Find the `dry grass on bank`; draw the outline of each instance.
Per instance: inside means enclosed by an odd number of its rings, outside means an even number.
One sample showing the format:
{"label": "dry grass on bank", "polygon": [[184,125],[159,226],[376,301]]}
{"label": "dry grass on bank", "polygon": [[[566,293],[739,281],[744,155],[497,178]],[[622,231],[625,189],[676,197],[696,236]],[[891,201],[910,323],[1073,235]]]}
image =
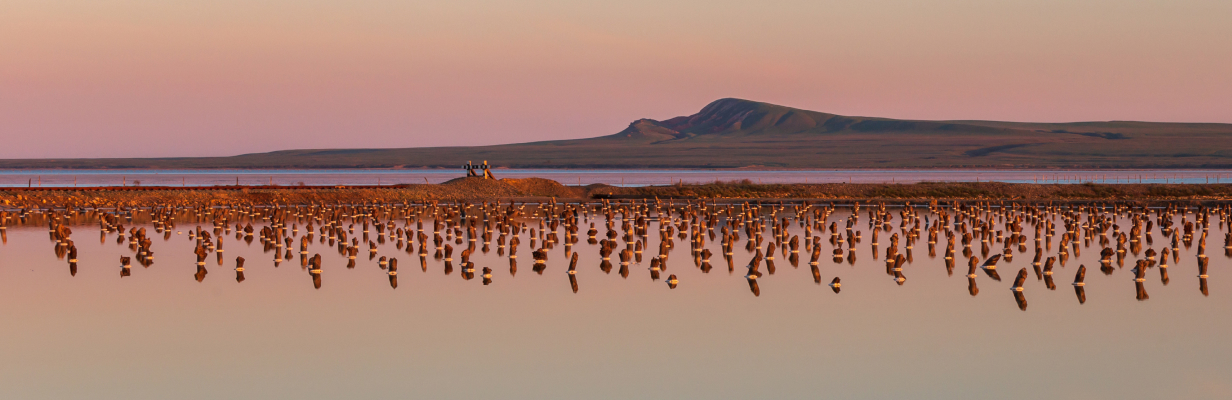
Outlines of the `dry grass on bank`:
{"label": "dry grass on bank", "polygon": [[435,201],[474,201],[546,199],[554,197],[561,200],[614,199],[714,199],[718,200],[761,199],[769,200],[782,199],[894,201],[962,200],[971,201],[1179,201],[1215,201],[1232,200],[1232,184],[1197,185],[1185,184],[1016,184],[988,182],[976,183],[856,184],[755,184],[747,181],[735,182],[623,188],[605,185],[565,186],[557,182],[539,178],[488,180],[476,178],[461,178],[437,185],[406,185],[384,188],[263,188],[224,190],[194,190],[190,189],[144,190],[0,190],[0,204],[10,207],[93,206],[102,207],[168,205],[193,206],[227,204],[232,205],[377,203],[397,203]]}

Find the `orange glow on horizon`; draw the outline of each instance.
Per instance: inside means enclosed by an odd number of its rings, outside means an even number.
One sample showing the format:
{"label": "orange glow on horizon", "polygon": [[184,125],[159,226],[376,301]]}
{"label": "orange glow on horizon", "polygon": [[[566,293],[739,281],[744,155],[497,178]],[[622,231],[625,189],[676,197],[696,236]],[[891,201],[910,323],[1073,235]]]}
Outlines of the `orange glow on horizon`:
{"label": "orange glow on horizon", "polygon": [[1224,1],[1054,1],[1008,4],[953,0],[846,2],[787,1],[755,4],[722,1],[622,2],[591,4],[543,0],[508,4],[473,1],[405,4],[393,1],[327,2],[138,1],[115,4],[18,0],[7,4],[0,21],[0,127],[8,145],[0,149],[0,158],[57,157],[135,157],[228,155],[284,149],[474,145],[599,136],[614,133],[638,118],[664,119],[693,113],[715,98],[737,97],[838,114],[917,119],[976,119],[1030,121],[1133,120],[1232,123],[1232,79],[1226,69],[1232,62],[1232,3]]}

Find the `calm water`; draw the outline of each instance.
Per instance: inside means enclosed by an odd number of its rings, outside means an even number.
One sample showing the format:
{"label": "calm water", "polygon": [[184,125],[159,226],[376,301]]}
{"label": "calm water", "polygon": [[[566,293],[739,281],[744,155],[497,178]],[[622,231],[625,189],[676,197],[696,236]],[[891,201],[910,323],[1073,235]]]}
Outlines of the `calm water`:
{"label": "calm water", "polygon": [[[829,183],[840,182],[877,183],[935,181],[967,182],[980,181],[994,181],[1018,183],[1140,183],[1227,183],[1232,181],[1232,171],[1222,170],[1101,170],[1097,171],[1013,170],[846,170],[786,171],[653,170],[585,170],[503,169],[493,171],[498,178],[515,178],[538,177],[550,179],[569,185],[600,183],[621,186],[667,185],[674,182],[701,183],[747,179],[755,183]],[[439,183],[465,175],[462,169],[428,169],[421,170],[104,170],[0,170],[0,187],[146,186],[291,185],[381,185],[427,183]]]}
{"label": "calm water", "polygon": [[[821,284],[815,283],[805,250],[797,267],[778,252],[776,271],[759,279],[760,297],[753,294],[744,276],[751,257],[742,231],[729,269],[717,240],[709,240],[714,269],[704,273],[690,258],[687,240],[677,240],[663,275],[676,274],[680,283],[674,290],[647,270],[652,249],[622,277],[618,270],[603,272],[597,245],[587,244],[585,224],[580,233],[576,294],[571,286],[563,246],[552,248],[544,272],[533,271],[527,233],[523,233],[516,275],[495,245],[472,256],[477,269],[493,268],[490,284],[462,277],[458,264],[447,274],[443,260],[410,254],[387,239],[376,254],[400,259],[397,289],[363,246],[353,269],[332,246],[314,239],[309,250],[324,257],[319,290],[298,257],[275,264],[276,253],[222,232],[225,252],[210,254],[200,282],[188,230],[210,225],[183,214],[166,237],[138,218],[127,225],[148,228],[156,261],[146,268],[134,262],[130,276],[122,277],[119,257],[134,255],[127,242],[99,231],[97,222],[78,216],[72,237],[80,253],[75,277],[64,258],[57,258],[42,214],[31,214],[25,224],[10,220],[0,257],[0,398],[28,399],[411,398],[615,399],[638,398],[743,399],[757,398],[1204,399],[1232,397],[1232,260],[1223,250],[1224,225],[1210,227],[1207,293],[1201,291],[1195,249],[1182,243],[1178,262],[1169,261],[1170,282],[1162,282],[1160,268],[1151,268],[1142,287],[1150,297],[1141,301],[1131,269],[1147,248],[1162,250],[1167,242],[1156,226],[1153,244],[1133,251],[1109,275],[1099,272],[1099,242],[1085,245],[1055,270],[1055,291],[1032,273],[1025,285],[1026,311],[1021,310],[1010,285],[1019,268],[1032,269],[1032,248],[999,263],[1001,282],[979,272],[973,295],[962,254],[952,275],[944,266],[944,238],[931,256],[925,235],[915,245],[901,285],[887,271],[884,256],[890,233],[900,233],[898,210],[891,208],[893,229],[881,232],[880,247],[873,248],[866,211],[859,220],[855,259],[831,260],[832,243],[822,240]],[[1080,263],[1086,265],[1085,305],[1080,303],[1071,282]],[[236,282],[235,257],[247,258],[244,281]],[[1056,256],[1062,228],[1059,224],[1045,256]],[[841,209],[828,219],[842,227],[849,214]],[[825,285],[835,276],[843,278],[840,294]],[[650,234],[647,248],[658,249],[658,235]],[[789,232],[800,236],[802,228],[793,222]],[[973,253],[985,260],[977,238]],[[1034,229],[1023,230],[1033,247]],[[1004,246],[992,241],[992,255]]]}

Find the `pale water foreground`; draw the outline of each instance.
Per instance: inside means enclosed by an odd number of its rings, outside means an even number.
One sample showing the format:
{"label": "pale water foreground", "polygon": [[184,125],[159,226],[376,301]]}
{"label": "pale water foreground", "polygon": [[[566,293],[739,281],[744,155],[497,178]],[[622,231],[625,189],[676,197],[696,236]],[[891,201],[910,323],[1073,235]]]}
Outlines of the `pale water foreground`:
{"label": "pale water foreground", "polygon": [[[777,171],[733,170],[579,170],[557,169],[493,169],[497,178],[518,178],[537,177],[555,180],[567,185],[605,184],[619,186],[669,185],[677,182],[700,183],[737,181],[746,179],[753,183],[911,183],[924,181],[945,182],[1072,183],[1232,183],[1232,171],[1224,170],[878,170],[799,170]],[[460,169],[381,170],[359,169],[317,170],[0,170],[0,187],[88,187],[111,186],[165,186],[268,185],[290,186],[303,185],[382,185],[440,183],[465,175]]]}
{"label": "pale water foreground", "polygon": [[[1025,228],[1027,251],[1011,246],[1012,259],[999,262],[1000,282],[981,270],[970,280],[961,242],[953,271],[946,271],[944,239],[930,251],[926,234],[910,248],[897,246],[909,259],[898,276],[889,273],[884,257],[892,233],[902,234],[900,208],[889,208],[892,218],[875,248],[865,214],[854,227],[862,237],[842,260],[831,259],[830,234],[814,230],[824,251],[814,278],[805,250],[796,264],[778,250],[773,273],[762,264],[758,296],[751,292],[744,269],[754,255],[742,230],[729,264],[717,239],[706,241],[714,268],[705,273],[691,258],[688,240],[678,239],[658,280],[653,279],[648,260],[660,249],[658,232],[648,235],[645,258],[630,264],[625,277],[615,254],[606,272],[597,245],[587,243],[586,224],[595,222],[603,239],[603,217],[582,219],[574,292],[562,244],[556,244],[541,272],[532,264],[530,235],[524,231],[515,274],[506,251],[493,244],[471,256],[478,276],[465,279],[455,251],[452,269],[431,254],[421,259],[417,242],[410,254],[391,237],[378,244],[376,255],[400,259],[396,288],[363,243],[353,269],[335,247],[314,237],[308,252],[323,255],[319,290],[298,254],[276,263],[279,252],[220,231],[225,252],[209,254],[201,275],[188,231],[211,223],[194,221],[190,213],[178,213],[178,226],[162,234],[138,217],[124,228],[146,227],[157,257],[151,266],[134,265],[124,278],[119,257],[134,255],[129,242],[82,217],[70,220],[79,259],[74,277],[65,258],[56,256],[43,214],[31,213],[24,225],[10,220],[0,255],[0,398],[47,399],[389,398],[616,399],[638,398],[691,399],[811,398],[1016,399],[1207,399],[1232,397],[1232,271],[1222,244],[1227,227],[1213,216],[1208,239],[1209,278],[1198,278],[1197,245],[1180,244],[1177,261],[1169,260],[1169,280],[1154,266],[1139,287],[1131,270],[1147,249],[1161,250],[1170,244],[1156,227],[1153,242],[1131,250],[1105,274],[1100,271],[1100,242],[1084,243],[1046,280],[1032,272],[1024,284],[1025,312],[1010,287],[1020,267],[1031,271],[1035,232]],[[1087,266],[1084,305],[1071,284],[1079,264]],[[993,239],[986,254],[977,237],[971,253],[983,261],[1005,246]],[[1057,236],[1049,237],[1045,256],[1057,256],[1062,228],[1057,218]],[[827,219],[842,228],[851,214],[841,207]],[[247,259],[242,283],[234,269],[237,255]],[[376,243],[381,235],[363,234],[358,222],[353,235]],[[839,293],[826,285],[836,276],[842,279]],[[792,222],[787,233],[803,236],[803,228]],[[679,277],[674,289],[664,282],[669,273]],[[1115,221],[1125,230],[1132,224],[1122,216]],[[305,233],[305,221],[298,221],[297,240]],[[484,267],[493,269],[488,283],[481,275]]]}

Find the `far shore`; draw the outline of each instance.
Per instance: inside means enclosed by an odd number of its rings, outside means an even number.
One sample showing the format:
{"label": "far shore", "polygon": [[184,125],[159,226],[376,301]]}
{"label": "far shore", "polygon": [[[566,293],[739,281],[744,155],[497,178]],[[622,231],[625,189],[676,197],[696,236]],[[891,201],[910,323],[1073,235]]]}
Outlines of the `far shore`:
{"label": "far shore", "polygon": [[[1137,166],[1133,165],[1119,166],[1084,165],[1060,166],[1024,164],[1020,165],[950,165],[907,167],[862,167],[844,168],[822,167],[784,167],[764,166],[718,167],[706,166],[650,167],[635,165],[543,165],[491,166],[492,170],[593,171],[618,171],[625,170],[648,171],[726,171],[739,172],[746,171],[763,172],[786,171],[794,172],[861,171],[995,171],[1018,172],[1024,171],[1071,172],[1148,171],[1159,172],[1208,171],[1232,174],[1232,164],[1158,165]],[[442,171],[458,171],[458,165],[433,165],[353,166],[342,165],[306,166],[291,165],[287,166],[204,166],[184,167],[89,165],[75,165],[69,166],[12,164],[22,159],[0,159],[0,171],[53,171],[58,173],[76,171],[93,173],[106,172],[129,172],[156,173],[182,171],[243,171],[247,173],[270,171],[413,171],[421,170]],[[31,159],[31,161],[45,161],[42,159]]]}
{"label": "far shore", "polygon": [[480,178],[459,178],[440,184],[417,184],[386,186],[260,186],[46,188],[0,188],[0,206],[8,209],[25,208],[146,206],[263,205],[332,204],[451,202],[511,201],[524,202],[557,201],[562,202],[656,200],[704,200],[723,203],[753,201],[783,201],[889,203],[916,203],[964,201],[1037,203],[1060,202],[1110,202],[1147,204],[1161,202],[1219,203],[1232,201],[1232,184],[1043,184],[980,182],[961,182],[888,184],[840,183],[808,184],[759,184],[746,181],[633,187],[619,187],[606,185],[568,186],[551,180],[536,178],[487,180]]}

